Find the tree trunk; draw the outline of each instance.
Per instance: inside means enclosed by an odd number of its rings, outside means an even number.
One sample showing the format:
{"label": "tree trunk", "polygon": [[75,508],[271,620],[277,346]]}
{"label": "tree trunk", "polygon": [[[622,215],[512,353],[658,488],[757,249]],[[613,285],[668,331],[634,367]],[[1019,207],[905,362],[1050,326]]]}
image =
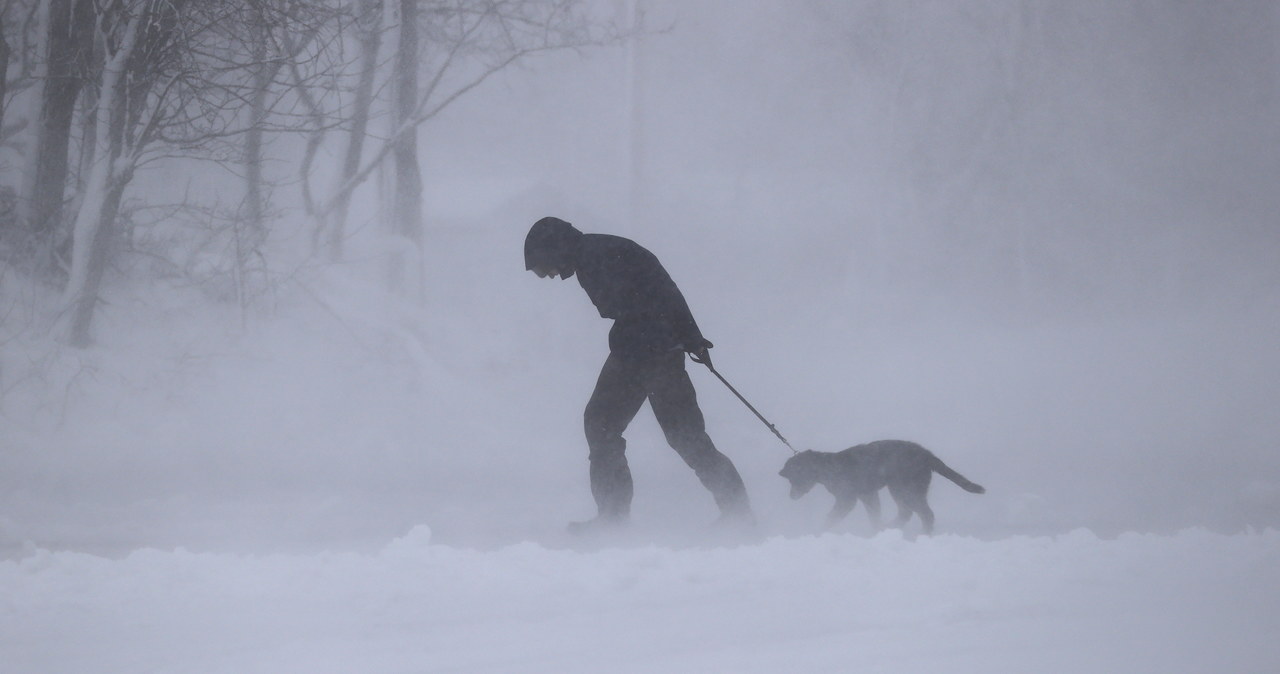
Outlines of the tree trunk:
{"label": "tree trunk", "polygon": [[64,197],[69,171],[68,155],[72,122],[76,103],[82,88],[82,50],[86,48],[90,19],[89,4],[84,0],[48,0],[47,31],[45,37],[45,75],[39,100],[26,189],[25,217],[36,237],[45,244],[45,258],[40,265],[53,269],[53,254],[57,249]]}
{"label": "tree trunk", "polygon": [[243,218],[250,237],[260,238],[265,231],[264,215],[263,156],[264,130],[262,126],[267,114],[266,108],[269,89],[273,74],[265,61],[267,48],[266,35],[259,33],[254,42],[254,59],[252,91],[248,113],[249,119],[245,136],[242,161],[244,169],[245,187]]}
{"label": "tree trunk", "polygon": [[[97,207],[89,212],[82,211],[81,216],[91,220],[84,233],[89,234],[88,229],[92,229],[90,246],[82,254],[83,267],[81,291],[73,295],[67,294],[70,301],[71,320],[68,331],[68,345],[78,348],[88,347],[92,342],[89,330],[99,296],[99,291],[109,257],[109,250],[124,189],[128,180],[122,177],[111,177],[102,190],[95,193],[93,202]],[[77,219],[77,237],[80,236],[81,223]]]}
{"label": "tree trunk", "polygon": [[235,232],[235,282],[236,300],[240,311],[242,328],[245,324],[248,296],[246,285],[247,268],[254,251],[258,250],[266,237],[265,208],[266,198],[263,173],[264,137],[263,123],[267,114],[267,98],[272,75],[264,61],[266,50],[266,37],[260,34],[254,45],[256,67],[253,72],[253,86],[249,107],[249,121],[244,140],[242,161],[244,170],[245,192],[242,214],[232,222]]}
{"label": "tree trunk", "polygon": [[397,242],[390,264],[390,283],[392,290],[408,296],[418,297],[423,293],[421,175],[417,152],[418,146],[415,119],[418,102],[417,71],[418,67],[418,47],[417,0],[400,0],[400,26],[395,78],[394,125],[397,131],[393,152],[395,175],[393,202],[393,235]]}
{"label": "tree trunk", "polygon": [[7,93],[7,77],[3,76],[8,70],[9,63],[12,52],[10,46],[4,37],[4,12],[0,10],[0,130],[4,129],[4,116]]}
{"label": "tree trunk", "polygon": [[325,222],[325,245],[330,262],[342,259],[346,225],[352,192],[341,188],[354,179],[360,168],[373,100],[379,53],[381,48],[381,36],[383,5],[382,0],[362,0],[359,9],[360,72],[356,90],[347,145],[340,174],[337,181],[338,196],[331,210],[323,215]]}
{"label": "tree trunk", "polygon": [[72,347],[85,347],[91,343],[89,329],[107,262],[112,229],[117,216],[123,191],[131,178],[133,166],[131,158],[123,157],[127,100],[127,68],[138,39],[138,30],[144,15],[140,13],[131,17],[124,29],[115,53],[110,55],[102,70],[95,116],[93,115],[95,146],[89,175],[73,229],[71,267],[64,295],[70,314],[68,341]]}

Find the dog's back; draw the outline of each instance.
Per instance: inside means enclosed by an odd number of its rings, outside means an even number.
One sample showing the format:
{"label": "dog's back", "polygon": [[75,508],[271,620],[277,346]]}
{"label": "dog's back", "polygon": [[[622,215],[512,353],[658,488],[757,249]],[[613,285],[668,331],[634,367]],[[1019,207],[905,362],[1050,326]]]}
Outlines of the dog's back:
{"label": "dog's back", "polygon": [[851,447],[836,453],[841,469],[827,476],[828,480],[842,482],[841,487],[851,488],[858,493],[877,490],[892,484],[904,484],[928,480],[937,457],[917,443],[900,440],[881,440]]}

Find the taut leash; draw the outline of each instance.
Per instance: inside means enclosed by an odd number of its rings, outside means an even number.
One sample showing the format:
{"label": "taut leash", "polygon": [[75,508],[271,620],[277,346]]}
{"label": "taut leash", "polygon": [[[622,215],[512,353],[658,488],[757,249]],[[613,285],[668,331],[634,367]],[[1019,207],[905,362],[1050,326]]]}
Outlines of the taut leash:
{"label": "taut leash", "polygon": [[782,441],[794,454],[798,453],[777,429],[774,424],[770,423],[749,401],[719,373],[711,363],[709,359],[703,361],[695,360],[695,362],[700,362],[704,365],[762,422],[768,427],[770,431]]}

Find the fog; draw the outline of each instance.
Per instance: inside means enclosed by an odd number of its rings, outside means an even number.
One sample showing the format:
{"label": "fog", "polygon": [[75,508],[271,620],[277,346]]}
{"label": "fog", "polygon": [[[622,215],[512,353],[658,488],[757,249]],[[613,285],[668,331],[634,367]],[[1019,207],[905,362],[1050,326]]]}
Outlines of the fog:
{"label": "fog", "polygon": [[[1102,532],[1274,526],[1280,507],[1274,404],[1277,400],[1278,199],[1276,14],[1265,2],[1148,8],[1101,3],[1056,7],[911,3],[707,3],[644,3],[647,25],[658,30],[633,51],[565,58],[561,68],[515,74],[458,108],[427,140],[449,137],[452,145],[427,152],[436,204],[469,215],[470,189],[515,192],[500,207],[458,226],[490,260],[463,283],[469,294],[512,297],[525,311],[510,329],[528,355],[515,361],[558,402],[545,413],[563,435],[529,441],[575,452],[578,414],[603,355],[606,328],[575,284],[539,282],[520,273],[516,243],[532,218],[555,213],[585,230],[627,234],[656,252],[680,284],[715,349],[718,367],[797,446],[831,450],[886,436],[918,439],[976,480],[996,485],[981,500],[936,485],[950,528],[987,535],[1088,526]],[[714,438],[747,472],[749,487],[775,518],[790,520],[799,504],[771,503],[781,487],[772,472],[787,450],[711,377],[694,373]],[[701,496],[643,412],[632,432],[632,460],[650,473],[638,489],[637,506],[687,513]],[[487,187],[455,176],[461,166],[497,183]]]}
{"label": "fog", "polygon": [[[440,543],[485,547],[556,537],[567,521],[592,515],[580,415],[607,350],[604,322],[575,282],[541,281],[522,269],[521,240],[534,219],[557,214],[585,231],[625,234],[655,252],[684,292],[724,374],[796,447],[831,451],[883,437],[917,440],[989,491],[977,498],[941,481],[932,489],[939,530],[989,539],[1088,528],[1103,536],[1201,526],[1225,533],[1280,524],[1279,392],[1280,238],[1276,225],[1280,171],[1280,14],[1267,2],[1157,4],[642,2],[645,38],[634,44],[536,57],[480,86],[422,129],[426,220],[425,301],[393,300],[379,286],[377,212],[368,193],[347,263],[325,267],[299,260],[302,219],[287,212],[275,242],[280,285],[247,315],[197,289],[145,276],[135,264],[112,280],[91,350],[66,349],[41,330],[40,290],[5,277],[4,451],[0,458],[0,543],[116,553],[141,546],[241,551],[377,545],[427,523]],[[815,531],[831,502],[818,493],[791,503],[777,471],[790,452],[707,372],[690,365],[712,438],[739,466],[765,530],[789,535]],[[646,408],[628,431],[637,530],[658,540],[693,535],[716,515],[709,497],[666,443]],[[138,176],[142,189],[171,189],[189,179],[171,168]],[[840,530],[870,534],[860,510]],[[629,18],[621,3],[600,3],[600,14]]]}
{"label": "fog", "polygon": [[[633,0],[590,4],[597,17],[634,25],[642,40],[533,55],[485,81],[420,128],[424,207],[421,293],[388,291],[388,261],[407,246],[387,233],[379,176],[355,193],[342,261],[320,260],[295,182],[299,137],[271,139],[274,219],[246,302],[216,233],[182,217],[137,224],[107,272],[87,349],[61,339],[65,305],[17,259],[0,261],[0,672],[847,671],[854,660],[863,671],[1269,671],[1275,667],[1280,510],[1280,222],[1280,5],[1268,2],[985,2]],[[742,473],[759,525],[747,539],[716,537],[714,503],[643,408],[626,434],[636,493],[628,532],[601,540],[570,537],[564,525],[593,516],[581,415],[607,352],[608,328],[575,280],[540,280],[523,268],[522,242],[532,222],[552,214],[586,231],[628,235],[655,253],[684,292],[721,372],[795,447],[831,451],[886,437],[918,441],[988,491],[974,496],[939,478],[930,493],[938,535],[873,530],[862,508],[824,533],[831,497],[819,489],[794,502],[778,472],[791,451],[708,371],[688,364],[711,437]],[[210,164],[176,157],[140,168],[126,196],[160,204],[179,194],[231,204],[242,197],[240,179]],[[0,144],[0,185],[22,185],[21,143]],[[336,171],[340,153],[324,146],[318,173]]]}

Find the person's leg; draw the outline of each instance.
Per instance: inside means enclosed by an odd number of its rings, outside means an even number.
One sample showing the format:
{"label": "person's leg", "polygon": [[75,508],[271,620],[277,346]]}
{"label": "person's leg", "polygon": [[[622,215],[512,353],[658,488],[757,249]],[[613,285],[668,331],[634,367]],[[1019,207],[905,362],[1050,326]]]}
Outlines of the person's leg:
{"label": "person's leg", "polygon": [[591,490],[597,506],[599,519],[620,522],[628,519],[633,492],[632,480],[625,454],[626,443],[622,434],[642,405],[646,396],[635,364],[611,353],[602,368],[596,386],[584,412],[584,428],[589,451]]}
{"label": "person's leg", "polygon": [[645,372],[645,382],[651,406],[669,444],[695,472],[700,481],[712,494],[723,515],[749,518],[751,510],[743,481],[731,460],[717,449],[706,432],[704,417],[698,405],[694,388],[684,366],[684,354],[678,352],[660,356],[651,361]]}

